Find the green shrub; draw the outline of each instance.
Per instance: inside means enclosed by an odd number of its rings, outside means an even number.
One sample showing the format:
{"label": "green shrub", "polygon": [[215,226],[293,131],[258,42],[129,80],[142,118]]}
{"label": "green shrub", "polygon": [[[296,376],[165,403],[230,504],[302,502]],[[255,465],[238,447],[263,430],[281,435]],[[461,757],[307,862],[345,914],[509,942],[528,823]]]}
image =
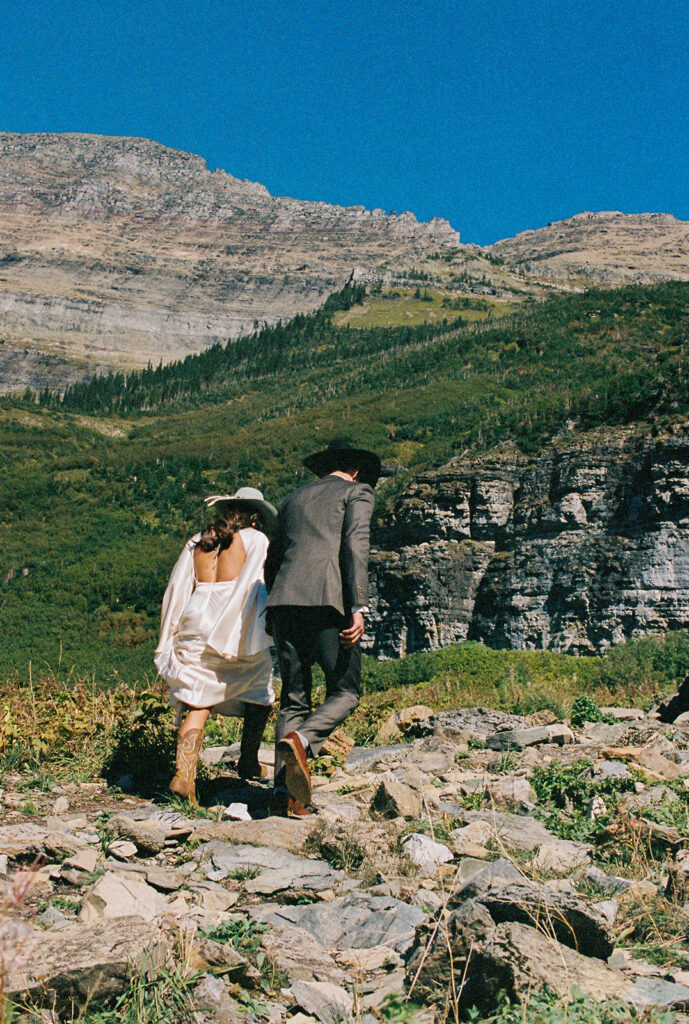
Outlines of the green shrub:
{"label": "green shrub", "polygon": [[570,717],[572,726],[576,728],[582,727],[585,723],[590,722],[594,723],[599,722],[610,724],[615,722],[614,716],[602,712],[594,700],[589,695],[581,695],[576,697],[573,703]]}

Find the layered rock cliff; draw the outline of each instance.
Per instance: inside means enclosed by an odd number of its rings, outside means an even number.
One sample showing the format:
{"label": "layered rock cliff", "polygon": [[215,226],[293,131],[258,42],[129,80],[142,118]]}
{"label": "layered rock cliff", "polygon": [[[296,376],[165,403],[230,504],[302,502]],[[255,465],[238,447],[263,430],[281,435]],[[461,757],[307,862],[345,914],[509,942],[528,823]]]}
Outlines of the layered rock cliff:
{"label": "layered rock cliff", "polygon": [[481,640],[493,647],[544,649],[593,654],[632,636],[689,626],[689,423],[655,436],[640,428],[606,431],[557,440],[535,457],[528,457],[510,445],[478,459],[461,458],[434,472],[419,477],[405,490],[379,534],[373,558],[372,647],[377,655],[390,656],[440,647],[465,639]]}

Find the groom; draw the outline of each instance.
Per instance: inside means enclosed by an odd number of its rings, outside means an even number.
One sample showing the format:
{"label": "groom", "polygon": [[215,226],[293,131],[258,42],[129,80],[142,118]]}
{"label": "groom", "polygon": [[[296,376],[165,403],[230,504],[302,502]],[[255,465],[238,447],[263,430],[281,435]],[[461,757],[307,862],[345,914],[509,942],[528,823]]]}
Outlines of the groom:
{"label": "groom", "polygon": [[[291,817],[310,815],[311,785],[307,757],[316,757],[329,734],[354,711],[359,702],[361,667],[360,640],[364,631],[364,615],[367,611],[369,536],[375,486],[382,466],[377,455],[340,440],[303,461],[319,478],[297,489],[281,504],[276,530],[268,551],[265,567],[268,619],[278,653],[282,682],[281,706],[276,729],[274,812]],[[314,711],[311,705],[312,664],[319,663],[326,679],[326,700]]]}

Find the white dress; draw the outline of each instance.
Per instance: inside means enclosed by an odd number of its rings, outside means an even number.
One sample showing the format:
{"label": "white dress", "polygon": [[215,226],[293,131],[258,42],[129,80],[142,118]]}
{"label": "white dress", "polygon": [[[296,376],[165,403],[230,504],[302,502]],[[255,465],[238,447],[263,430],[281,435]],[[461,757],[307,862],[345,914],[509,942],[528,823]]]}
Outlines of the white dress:
{"label": "white dress", "polygon": [[232,581],[202,582],[195,579],[193,555],[197,534],[187,542],[174,568],[163,599],[160,637],[154,660],[160,674],[170,685],[170,703],[176,706],[183,704],[196,708],[212,708],[213,712],[225,715],[243,715],[246,704],[270,705],[274,701],[272,660],[268,650],[272,640],[265,631],[265,605],[267,594],[263,578],[263,566],[268,545],[266,535],[252,528],[239,530],[246,554],[246,559],[238,577]]}

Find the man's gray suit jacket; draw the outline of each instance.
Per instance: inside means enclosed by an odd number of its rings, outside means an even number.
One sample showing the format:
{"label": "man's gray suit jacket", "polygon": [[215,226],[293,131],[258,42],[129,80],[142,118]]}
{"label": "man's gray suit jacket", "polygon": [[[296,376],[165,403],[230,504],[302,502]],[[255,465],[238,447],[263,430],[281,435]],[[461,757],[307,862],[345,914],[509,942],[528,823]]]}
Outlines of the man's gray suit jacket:
{"label": "man's gray suit jacket", "polygon": [[276,530],[268,551],[265,567],[265,579],[269,594],[267,606],[332,607],[343,615],[368,603],[368,568],[370,524],[374,503],[374,492],[370,485],[346,480],[336,475],[328,475],[296,490],[286,498],[280,507]]}

